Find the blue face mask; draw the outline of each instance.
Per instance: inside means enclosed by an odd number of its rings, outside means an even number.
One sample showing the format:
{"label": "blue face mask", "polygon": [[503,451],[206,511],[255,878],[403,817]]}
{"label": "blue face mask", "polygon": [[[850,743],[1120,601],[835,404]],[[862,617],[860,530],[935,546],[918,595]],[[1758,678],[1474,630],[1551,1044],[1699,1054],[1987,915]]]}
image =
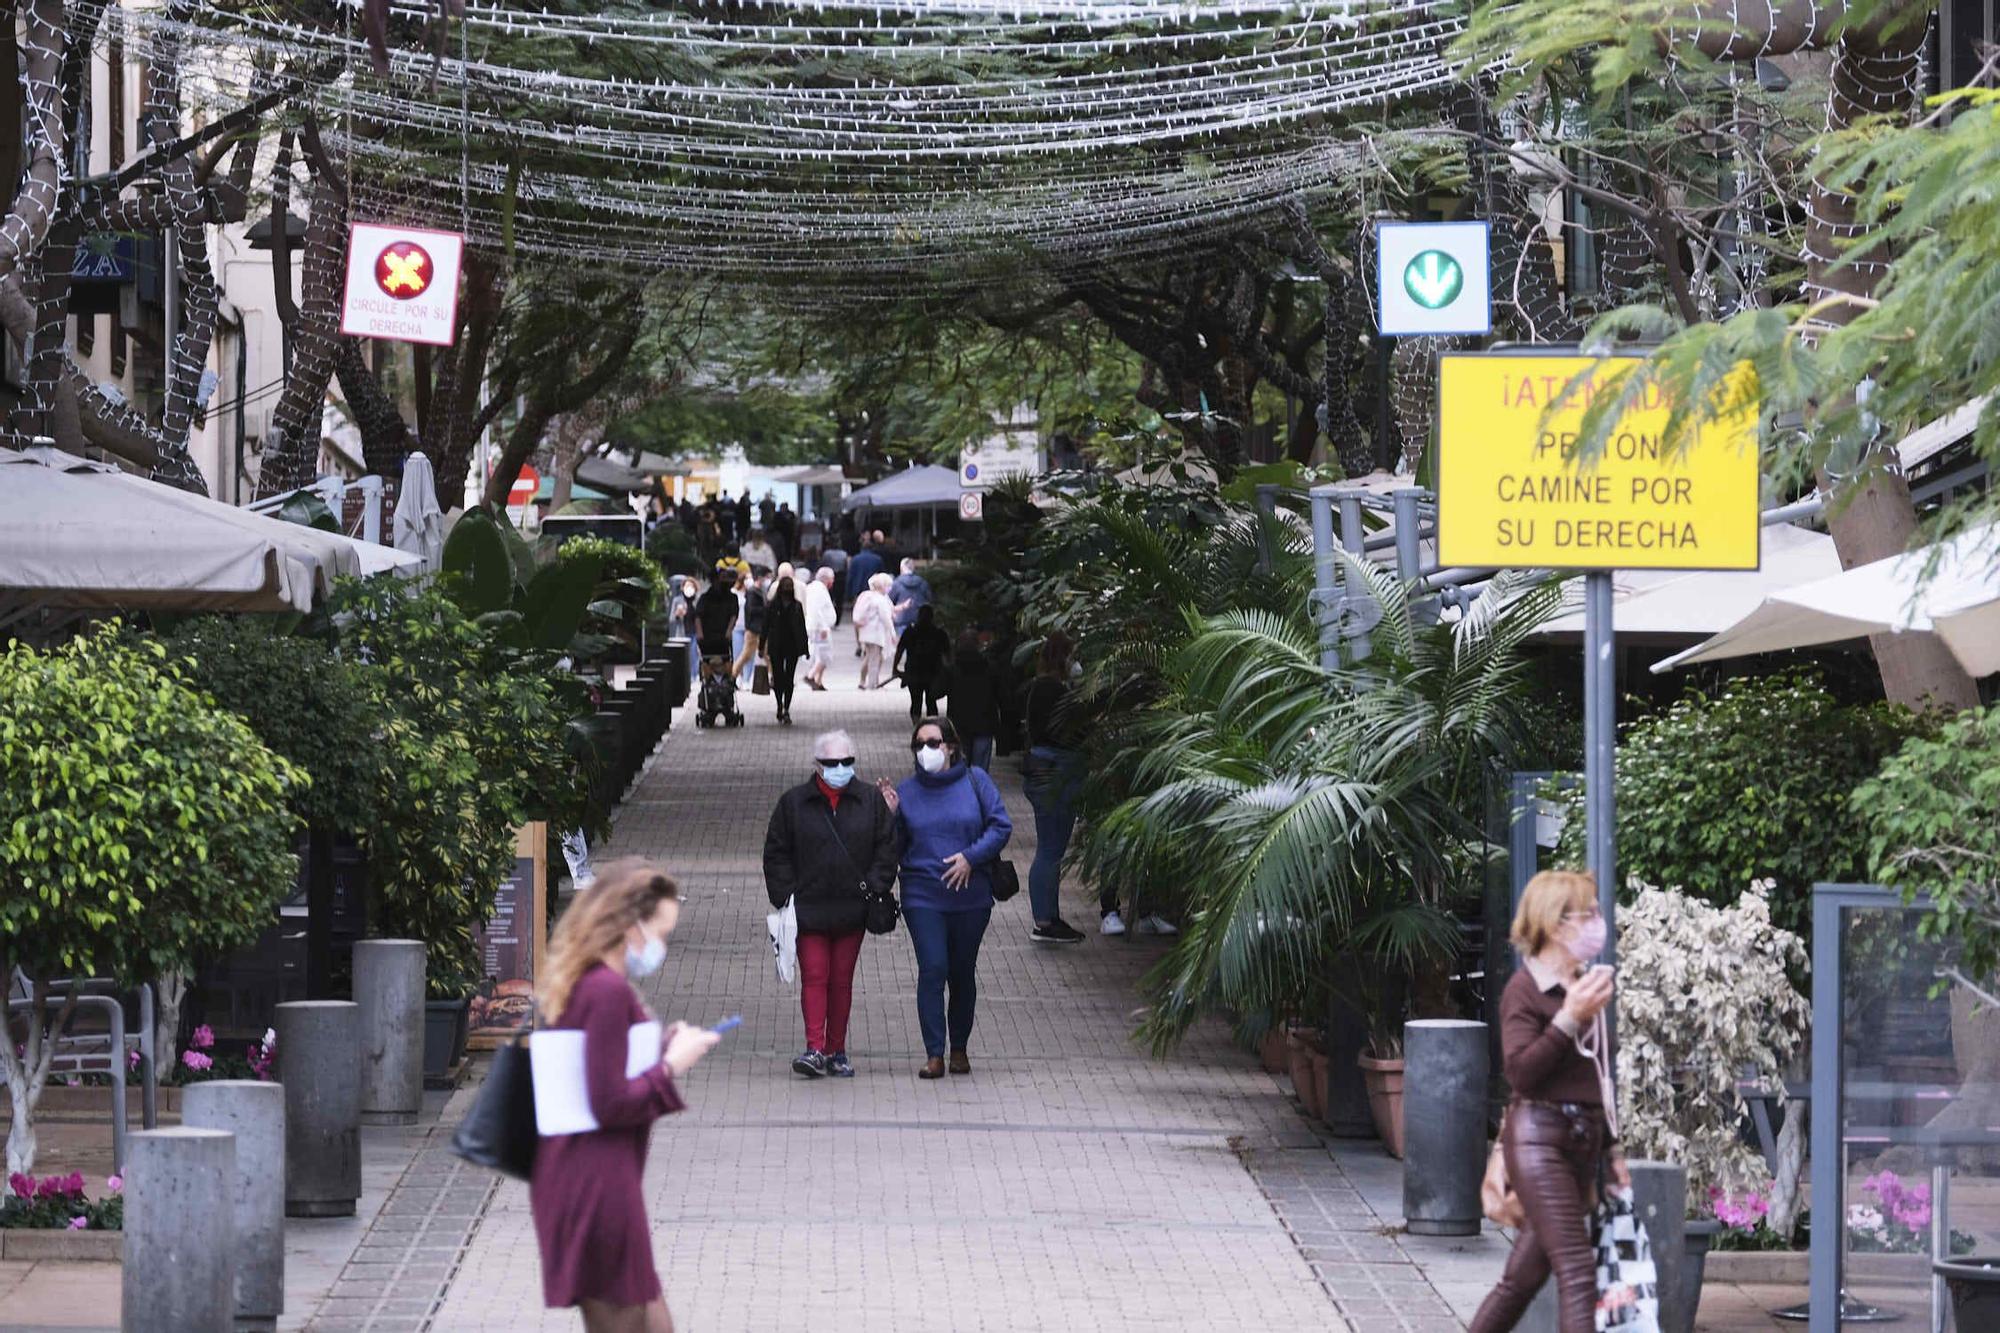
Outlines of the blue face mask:
{"label": "blue face mask", "polygon": [[664,939],[647,936],[642,949],[635,949],[628,945],[626,952],[628,975],[639,977],[651,975],[661,967],[666,951],[666,945]]}
{"label": "blue face mask", "polygon": [[851,765],[838,765],[834,766],[821,766],[820,775],[829,787],[838,791],[848,785],[855,775],[855,768]]}

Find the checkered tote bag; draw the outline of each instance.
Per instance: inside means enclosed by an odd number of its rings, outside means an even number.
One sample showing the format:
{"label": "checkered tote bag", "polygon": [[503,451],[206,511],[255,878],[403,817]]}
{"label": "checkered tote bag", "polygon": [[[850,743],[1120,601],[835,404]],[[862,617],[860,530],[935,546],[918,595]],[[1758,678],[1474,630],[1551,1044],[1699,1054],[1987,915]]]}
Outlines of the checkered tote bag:
{"label": "checkered tote bag", "polygon": [[1595,1323],[1599,1333],[1660,1333],[1657,1279],[1648,1233],[1635,1213],[1631,1191],[1613,1186],[1603,1191],[1595,1217],[1597,1302]]}

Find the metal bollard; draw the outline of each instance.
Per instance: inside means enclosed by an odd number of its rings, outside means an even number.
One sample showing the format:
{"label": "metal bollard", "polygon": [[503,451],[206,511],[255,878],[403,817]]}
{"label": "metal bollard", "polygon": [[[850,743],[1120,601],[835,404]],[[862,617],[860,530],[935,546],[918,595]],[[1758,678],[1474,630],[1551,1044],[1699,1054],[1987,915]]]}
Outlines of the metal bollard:
{"label": "metal bollard", "polygon": [[273,1329],[284,1308],[285,1247],[285,1090],[280,1084],[250,1080],[220,1080],[189,1085],[182,1092],[182,1124],[187,1127],[223,1130],[235,1135],[233,1195],[235,1271],[235,1326],[240,1329]]}
{"label": "metal bollard", "polygon": [[1689,1258],[1686,1239],[1687,1201],[1687,1172],[1682,1165],[1659,1161],[1629,1160],[1636,1215],[1647,1231],[1656,1273],[1656,1291],[1659,1301],[1659,1322],[1662,1333],[1692,1333],[1700,1291]]}
{"label": "metal bollard", "polygon": [[359,1008],[360,1056],[360,1114],[363,1124],[414,1125],[422,1108],[426,949],[422,941],[399,939],[365,939],[353,945],[353,997]]}
{"label": "metal bollard", "polygon": [[227,1130],[184,1127],[138,1131],[128,1137],[125,1183],[121,1328],[124,1333],[221,1333],[232,1328],[234,1312],[234,1219],[235,1139]]}
{"label": "metal bollard", "polygon": [[1488,1148],[1485,1117],[1488,1076],[1487,1025],[1466,1020],[1417,1020],[1405,1024],[1403,1207],[1409,1232],[1416,1235],[1451,1236],[1478,1235],[1482,1225],[1480,1190]]}
{"label": "metal bollard", "polygon": [[359,1006],[349,1001],[299,1001],[275,1006],[278,1074],[285,1091],[286,1216],[291,1217],[353,1216],[361,1188],[360,1111],[361,1100]]}

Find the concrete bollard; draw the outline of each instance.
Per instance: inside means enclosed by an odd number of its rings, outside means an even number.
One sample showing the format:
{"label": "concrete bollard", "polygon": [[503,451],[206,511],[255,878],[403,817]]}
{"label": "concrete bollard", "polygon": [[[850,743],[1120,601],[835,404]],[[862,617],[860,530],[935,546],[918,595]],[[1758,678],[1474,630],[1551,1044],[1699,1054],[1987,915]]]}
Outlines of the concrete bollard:
{"label": "concrete bollard", "polygon": [[1698,1287],[1690,1291],[1695,1275],[1690,1266],[1686,1243],[1687,1195],[1686,1169],[1678,1164],[1632,1159],[1628,1164],[1632,1179],[1635,1215],[1647,1230],[1655,1269],[1661,1333],[1692,1333],[1699,1296]]}
{"label": "concrete bollard", "polygon": [[284,1308],[285,1092],[280,1084],[246,1080],[221,1080],[193,1084],[183,1089],[181,1117],[183,1126],[227,1131],[235,1135],[234,1172],[235,1325],[239,1329],[273,1329]]}
{"label": "concrete bollard", "polygon": [[1461,1020],[1416,1020],[1404,1026],[1404,1207],[1407,1229],[1414,1235],[1451,1236],[1478,1235],[1482,1224],[1480,1190],[1488,1149],[1486,1112],[1488,1075],[1487,1024]]}
{"label": "concrete bollard", "polygon": [[275,1006],[278,1074],[285,1091],[286,1217],[352,1216],[361,1191],[359,1012],[356,1003],[344,1001],[300,1001]]}
{"label": "concrete bollard", "polygon": [[125,1333],[223,1333],[233,1327],[234,1219],[235,1140],[227,1130],[185,1127],[139,1131],[128,1136],[124,1175],[124,1214],[121,1330]]}
{"label": "concrete bollard", "polygon": [[424,1031],[426,1021],[425,946],[420,940],[366,939],[353,945],[353,997],[359,1008],[361,1119],[366,1124],[403,1125],[415,1124],[422,1106]]}

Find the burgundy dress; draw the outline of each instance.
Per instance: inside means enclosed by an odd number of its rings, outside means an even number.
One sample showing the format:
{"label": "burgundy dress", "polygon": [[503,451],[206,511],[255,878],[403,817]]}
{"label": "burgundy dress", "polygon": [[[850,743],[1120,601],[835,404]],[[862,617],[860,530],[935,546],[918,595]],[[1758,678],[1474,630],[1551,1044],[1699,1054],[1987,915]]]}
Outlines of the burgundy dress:
{"label": "burgundy dress", "polygon": [[618,1306],[641,1306],[661,1296],[642,1193],[642,1175],[652,1121],[684,1106],[667,1069],[656,1064],[634,1080],[624,1077],[630,1026],[651,1020],[630,983],[600,962],[579,978],[555,1029],[581,1029],[585,1035],[585,1075],[590,1109],[601,1128],[583,1134],[541,1137],[531,1179],[531,1208],[541,1255],[545,1302],[550,1307],[571,1307],[586,1299]]}

